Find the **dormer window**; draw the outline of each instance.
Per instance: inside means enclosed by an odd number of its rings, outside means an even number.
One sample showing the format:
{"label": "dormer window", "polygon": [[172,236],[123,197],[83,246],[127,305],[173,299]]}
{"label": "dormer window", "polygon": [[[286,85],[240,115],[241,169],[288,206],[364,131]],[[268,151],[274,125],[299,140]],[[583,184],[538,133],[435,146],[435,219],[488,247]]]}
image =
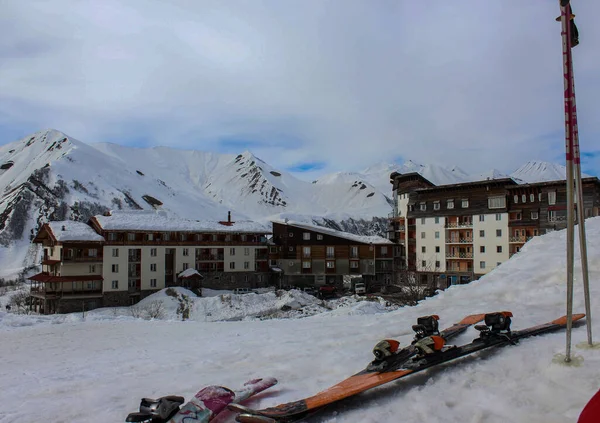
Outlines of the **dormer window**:
{"label": "dormer window", "polygon": [[128,233],[127,235],[128,241],[135,241],[135,233]]}

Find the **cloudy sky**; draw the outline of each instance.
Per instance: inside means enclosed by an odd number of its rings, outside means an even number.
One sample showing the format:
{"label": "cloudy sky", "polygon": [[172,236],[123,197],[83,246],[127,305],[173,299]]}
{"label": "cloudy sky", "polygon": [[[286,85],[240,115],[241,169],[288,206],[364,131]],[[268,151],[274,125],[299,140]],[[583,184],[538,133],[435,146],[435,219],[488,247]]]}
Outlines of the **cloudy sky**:
{"label": "cloudy sky", "polygon": [[[359,170],[374,163],[406,160],[459,167],[471,173],[495,168],[509,173],[528,160],[564,161],[564,130],[562,62],[558,0],[427,0],[275,0],[271,1],[97,0],[0,0],[0,143],[8,143],[41,129],[54,128],[85,142],[107,141],[130,146],[166,146],[237,154],[247,149],[271,164],[308,177],[339,170]],[[585,171],[600,175],[600,119],[596,118],[600,101],[600,2],[596,0],[572,0],[581,42],[574,52],[580,137]]]}

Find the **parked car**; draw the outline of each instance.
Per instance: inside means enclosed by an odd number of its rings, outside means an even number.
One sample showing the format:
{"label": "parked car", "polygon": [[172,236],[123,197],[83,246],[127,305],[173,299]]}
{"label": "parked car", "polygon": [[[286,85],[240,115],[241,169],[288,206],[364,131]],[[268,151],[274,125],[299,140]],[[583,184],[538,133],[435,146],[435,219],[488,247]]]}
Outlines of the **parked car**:
{"label": "parked car", "polygon": [[238,295],[251,293],[255,292],[248,288],[235,288],[233,292],[235,293],[233,294],[238,294]]}
{"label": "parked car", "polygon": [[366,287],[365,283],[361,282],[355,284],[355,288],[354,290],[355,294],[360,295],[362,295],[366,294]]}
{"label": "parked car", "polygon": [[333,298],[337,297],[337,290],[335,286],[331,285],[327,285],[319,287],[318,296],[319,298],[324,299]]}
{"label": "parked car", "polygon": [[314,287],[307,287],[303,288],[303,290],[304,292],[311,295],[316,296],[318,295],[318,292],[316,288]]}

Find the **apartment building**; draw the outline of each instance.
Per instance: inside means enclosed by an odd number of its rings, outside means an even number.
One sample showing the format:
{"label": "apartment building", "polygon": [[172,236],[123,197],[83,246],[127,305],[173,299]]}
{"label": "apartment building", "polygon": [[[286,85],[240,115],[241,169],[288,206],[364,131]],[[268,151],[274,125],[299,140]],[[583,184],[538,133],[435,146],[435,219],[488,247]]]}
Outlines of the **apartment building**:
{"label": "apartment building", "polygon": [[403,246],[397,245],[385,238],[377,236],[360,236],[341,231],[295,222],[273,222],[273,236],[269,254],[270,266],[279,273],[281,286],[296,286],[300,287],[311,286],[334,285],[341,286],[345,275],[362,277],[369,289],[376,289],[391,282],[395,267],[393,262],[404,263]]}
{"label": "apartment building", "polygon": [[[406,247],[406,267],[417,274],[420,282],[424,284],[434,284],[443,289],[452,284],[469,282],[489,272],[518,252],[531,237],[566,227],[566,187],[564,181],[558,181],[529,184],[518,184],[511,178],[495,179],[448,185],[436,186],[418,173],[401,174],[394,172],[390,177],[393,187],[394,209],[390,217],[388,239]],[[600,202],[600,184],[597,177],[583,179],[585,217],[597,216]]]}
{"label": "apartment building", "polygon": [[130,305],[163,288],[182,284],[182,276],[188,278],[187,269],[194,269],[203,277],[202,284],[206,288],[227,289],[238,287],[263,287],[271,284],[271,273],[268,264],[267,235],[271,233],[270,226],[250,221],[233,222],[229,213],[227,221],[197,221],[170,218],[164,213],[153,211],[116,211],[103,215],[93,216],[87,224],[71,221],[53,222],[43,225],[33,242],[42,244],[44,249],[42,272],[32,277],[32,295],[39,300],[36,306],[45,313],[63,312],[107,306]]}

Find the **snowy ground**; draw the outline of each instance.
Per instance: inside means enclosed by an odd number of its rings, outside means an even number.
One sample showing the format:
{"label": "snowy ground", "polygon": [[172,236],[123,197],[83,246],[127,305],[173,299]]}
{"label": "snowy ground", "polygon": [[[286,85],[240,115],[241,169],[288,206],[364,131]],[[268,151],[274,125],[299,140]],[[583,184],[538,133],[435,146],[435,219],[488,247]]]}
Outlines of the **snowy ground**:
{"label": "snowy ground", "polygon": [[[301,319],[257,319],[219,322],[203,320],[198,300],[214,302],[212,310],[230,311],[218,295],[196,300],[191,321],[138,319],[104,310],[88,314],[84,322],[80,314],[57,316],[22,316],[0,313],[0,378],[3,387],[0,414],[0,422],[119,422],[138,405],[140,397],[179,394],[188,398],[206,384],[221,384],[235,388],[250,378],[264,376],[278,377],[280,384],[248,404],[259,408],[309,396],[362,369],[371,359],[371,347],[382,338],[395,337],[406,345],[412,337],[410,327],[419,315],[440,314],[443,327],[471,313],[512,309],[514,329],[551,320],[565,313],[565,232],[557,232],[533,239],[523,251],[477,282],[450,289],[416,306],[387,311],[380,304],[362,311],[358,302]],[[555,354],[564,352],[565,334],[561,332],[522,341],[520,345],[487,352],[376,389],[343,402],[312,418],[319,422],[467,422],[471,423],[542,422],[574,422],[587,401],[600,387],[600,350],[573,349],[584,361],[580,367],[566,367],[552,362]],[[600,218],[587,220],[593,314],[600,314]],[[576,267],[575,311],[584,311],[580,269]],[[262,296],[249,294],[233,301],[241,310],[254,307]],[[573,331],[574,345],[585,340],[585,326]],[[477,335],[473,329],[457,339],[456,343],[468,342]],[[230,413],[218,420],[222,422],[234,421]]]}

